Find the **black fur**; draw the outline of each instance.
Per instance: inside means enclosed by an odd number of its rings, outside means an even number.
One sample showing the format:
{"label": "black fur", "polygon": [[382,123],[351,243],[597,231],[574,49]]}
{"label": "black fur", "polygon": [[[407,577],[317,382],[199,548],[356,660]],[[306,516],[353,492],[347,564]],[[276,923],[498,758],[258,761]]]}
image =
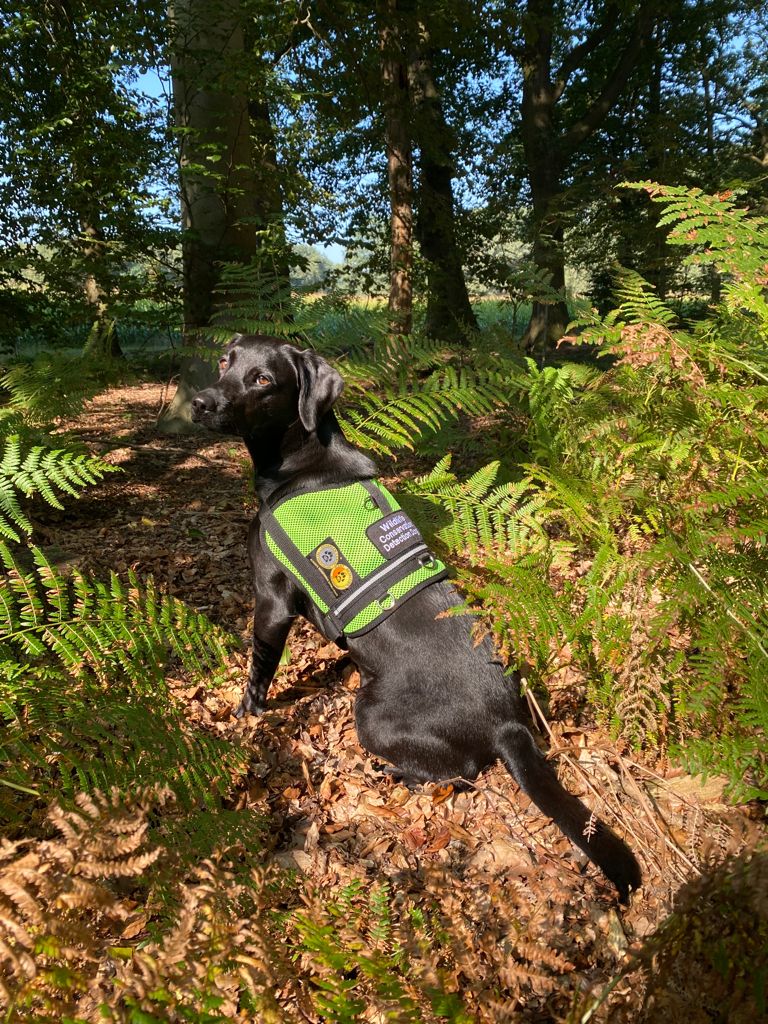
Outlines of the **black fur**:
{"label": "black fur", "polygon": [[[374,630],[348,641],[349,653],[360,669],[361,682],[355,709],[359,740],[370,752],[391,763],[408,784],[458,778],[471,780],[500,758],[525,793],[614,883],[623,901],[642,882],[638,863],[626,845],[561,786],[552,767],[538,750],[526,725],[526,713],[517,678],[506,676],[489,640],[474,646],[468,616],[438,616],[461,601],[452,585],[441,581],[417,593]],[[213,429],[241,435],[254,462],[256,490],[261,499],[277,496],[289,487],[293,491],[376,476],[375,464],[344,439],[331,407],[343,388],[342,377],[321,357],[275,338],[237,335],[220,361],[220,381],[193,398],[192,418]],[[264,711],[268,690],[294,617],[302,615],[321,629],[320,617],[311,603],[260,545],[257,515],[249,533],[249,554],[254,575],[255,605],[252,666],[237,716]]]}

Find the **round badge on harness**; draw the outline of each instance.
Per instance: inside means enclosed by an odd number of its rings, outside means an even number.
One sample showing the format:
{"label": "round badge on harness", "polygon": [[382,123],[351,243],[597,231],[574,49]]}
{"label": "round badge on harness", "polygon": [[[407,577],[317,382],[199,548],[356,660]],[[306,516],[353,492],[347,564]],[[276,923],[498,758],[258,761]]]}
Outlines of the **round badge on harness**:
{"label": "round badge on harness", "polygon": [[335,588],[339,590],[346,590],[353,583],[353,574],[349,567],[343,564],[338,564],[331,570],[330,577],[331,581]]}
{"label": "round badge on harness", "polygon": [[315,555],[316,562],[322,567],[326,569],[330,569],[338,563],[339,559],[339,553],[337,548],[333,545],[329,543],[323,543],[317,549]]}

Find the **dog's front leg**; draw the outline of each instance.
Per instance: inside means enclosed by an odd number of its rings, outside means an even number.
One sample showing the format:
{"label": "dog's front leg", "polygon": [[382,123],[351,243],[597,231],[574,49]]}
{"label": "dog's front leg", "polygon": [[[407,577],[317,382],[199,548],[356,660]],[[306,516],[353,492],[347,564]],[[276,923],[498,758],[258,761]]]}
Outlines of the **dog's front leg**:
{"label": "dog's front leg", "polygon": [[244,695],[234,715],[238,719],[247,713],[260,714],[266,709],[266,699],[269,686],[278,666],[294,616],[276,618],[271,614],[272,610],[257,602],[254,617],[252,659]]}

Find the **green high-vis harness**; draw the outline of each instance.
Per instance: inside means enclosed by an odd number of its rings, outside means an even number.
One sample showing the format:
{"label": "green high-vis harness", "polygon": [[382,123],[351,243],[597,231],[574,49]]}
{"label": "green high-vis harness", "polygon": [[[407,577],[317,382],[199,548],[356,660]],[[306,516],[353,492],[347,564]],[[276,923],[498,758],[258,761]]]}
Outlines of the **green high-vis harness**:
{"label": "green high-vis harness", "polygon": [[291,576],[320,611],[328,638],[357,637],[374,628],[417,592],[447,576],[446,566],[432,555],[415,525],[384,486],[371,479],[287,496],[273,504],[263,503],[259,513],[262,545]]}

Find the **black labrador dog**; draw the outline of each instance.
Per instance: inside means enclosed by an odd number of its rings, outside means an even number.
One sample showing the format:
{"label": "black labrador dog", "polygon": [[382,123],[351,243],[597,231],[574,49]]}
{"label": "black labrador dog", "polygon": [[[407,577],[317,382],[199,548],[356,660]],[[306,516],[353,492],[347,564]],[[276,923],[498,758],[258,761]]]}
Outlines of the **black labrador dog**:
{"label": "black labrador dog", "polygon": [[[469,616],[440,615],[462,601],[451,583],[441,580],[415,593],[369,633],[346,640],[350,654],[359,669],[361,682],[354,709],[360,742],[372,753],[390,763],[407,784],[453,779],[475,780],[479,773],[500,759],[522,789],[613,882],[623,902],[642,881],[638,863],[628,847],[557,781],[556,773],[537,748],[528,727],[518,679],[506,675],[488,639],[475,646]],[[257,496],[273,505],[282,494],[304,492],[374,478],[377,470],[371,460],[345,440],[332,409],[343,388],[343,378],[321,356],[280,339],[258,335],[236,335],[219,361],[220,380],[193,397],[192,419],[214,430],[240,435],[253,459]],[[286,570],[263,547],[257,514],[249,532],[249,556],[253,572],[255,596],[252,661],[245,693],[236,714],[261,713],[293,619],[304,616],[323,632],[322,615]]]}

